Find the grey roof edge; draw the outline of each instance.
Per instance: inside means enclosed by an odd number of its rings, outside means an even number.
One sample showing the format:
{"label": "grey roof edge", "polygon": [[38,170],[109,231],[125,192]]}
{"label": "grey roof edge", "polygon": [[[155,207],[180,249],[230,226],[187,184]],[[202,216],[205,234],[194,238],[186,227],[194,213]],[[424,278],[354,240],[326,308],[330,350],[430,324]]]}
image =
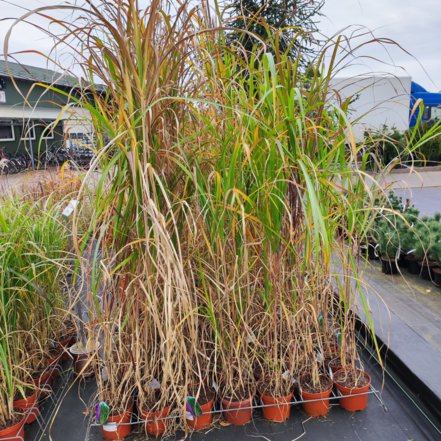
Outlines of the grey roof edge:
{"label": "grey roof edge", "polygon": [[[0,60],[0,76],[17,79],[27,81],[36,82],[70,88],[79,88],[84,89],[90,86],[86,84],[81,79],[74,76],[59,72],[49,69],[10,61]],[[96,91],[103,91],[107,88],[101,84],[94,84]]]}

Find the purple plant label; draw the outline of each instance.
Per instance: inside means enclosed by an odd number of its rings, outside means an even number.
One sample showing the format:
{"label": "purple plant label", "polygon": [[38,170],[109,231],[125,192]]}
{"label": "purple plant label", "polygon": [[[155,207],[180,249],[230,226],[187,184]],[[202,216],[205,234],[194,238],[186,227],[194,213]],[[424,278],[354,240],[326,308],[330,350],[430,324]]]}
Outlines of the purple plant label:
{"label": "purple plant label", "polygon": [[96,423],[99,423],[100,411],[100,404],[99,402],[96,406],[95,419],[96,417]]}

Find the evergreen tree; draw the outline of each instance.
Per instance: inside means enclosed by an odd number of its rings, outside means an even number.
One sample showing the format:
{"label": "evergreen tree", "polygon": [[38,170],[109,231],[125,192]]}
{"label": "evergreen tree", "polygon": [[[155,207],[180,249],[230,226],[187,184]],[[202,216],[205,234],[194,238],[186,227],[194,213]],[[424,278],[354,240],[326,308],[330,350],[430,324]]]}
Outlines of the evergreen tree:
{"label": "evergreen tree", "polygon": [[[317,19],[320,15],[320,11],[325,0],[234,0],[229,5],[231,21],[227,25],[239,29],[245,29],[258,36],[265,41],[277,30],[282,30],[279,41],[279,49],[283,52],[289,50],[291,56],[296,57],[301,53],[305,55],[313,53],[314,49],[312,42],[312,33],[317,31]],[[247,51],[251,52],[257,40],[248,34],[238,31],[230,34],[231,41],[239,41]],[[300,37],[295,37],[301,29],[303,33]]]}

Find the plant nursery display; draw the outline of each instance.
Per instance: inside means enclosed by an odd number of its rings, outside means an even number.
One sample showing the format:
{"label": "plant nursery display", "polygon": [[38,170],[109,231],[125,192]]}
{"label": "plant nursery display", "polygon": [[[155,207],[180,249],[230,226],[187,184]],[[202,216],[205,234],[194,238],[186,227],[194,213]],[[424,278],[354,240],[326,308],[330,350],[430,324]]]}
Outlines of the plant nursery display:
{"label": "plant nursery display", "polygon": [[[5,351],[14,352],[14,365],[2,369],[12,375],[9,381],[2,380],[1,427],[21,422],[12,404],[18,391],[22,398],[40,385],[31,375],[44,375],[60,356],[59,348],[68,331],[64,325],[67,314],[76,326],[77,342],[70,349],[78,375],[95,377],[97,391],[90,408],[105,440],[123,440],[138,422],[149,436],[206,429],[212,425],[215,402],[228,423],[239,426],[251,422],[256,401],[262,406],[264,418],[279,423],[288,419],[295,392],[301,396],[305,412],[314,418],[328,414],[333,385],[341,391],[340,405],[351,412],[364,409],[369,395],[350,397],[356,391],[368,392],[371,380],[361,365],[356,341],[356,297],[364,295],[358,284],[357,246],[367,241],[375,222],[380,255],[389,265],[400,254],[399,236],[390,227],[392,216],[375,221],[379,211],[374,202],[381,192],[365,179],[370,154],[365,145],[347,144],[349,98],[337,107],[327,106],[328,83],[341,63],[337,56],[345,53],[341,39],[327,42],[305,72],[305,60],[279,48],[280,31],[267,27],[269,42],[245,30],[256,41],[251,53],[230,40],[220,12],[215,14],[204,2],[198,9],[189,1],[180,2],[153,0],[143,9],[136,0],[85,1],[83,6],[70,5],[74,18],[50,20],[53,7],[40,7],[35,13],[54,23],[48,32],[60,46],[68,42],[83,78],[71,94],[46,84],[41,86],[69,96],[69,106],[80,105],[89,112],[95,135],[95,155],[83,182],[76,191],[72,219],[61,221],[56,202],[3,202],[18,220],[2,247],[24,246],[23,263],[6,253],[14,264],[8,273],[1,273],[2,307],[12,308],[0,338]],[[76,291],[69,306],[59,292],[67,270],[72,272],[70,289]],[[21,313],[32,292],[32,314]],[[373,331],[370,313],[366,305],[369,330]],[[410,154],[415,146],[409,145],[402,154]],[[86,190],[93,180],[93,193]],[[331,263],[339,262],[338,272]]]}

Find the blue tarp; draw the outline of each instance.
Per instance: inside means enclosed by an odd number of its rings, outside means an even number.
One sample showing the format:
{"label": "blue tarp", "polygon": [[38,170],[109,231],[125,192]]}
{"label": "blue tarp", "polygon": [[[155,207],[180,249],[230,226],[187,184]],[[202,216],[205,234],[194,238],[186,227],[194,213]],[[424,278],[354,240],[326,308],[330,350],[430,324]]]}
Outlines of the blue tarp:
{"label": "blue tarp", "polygon": [[[429,92],[419,84],[412,81],[411,86],[410,113],[417,100],[421,99],[426,107],[436,107],[441,106],[441,93],[433,93]],[[413,127],[415,125],[418,115],[419,109],[410,117],[410,127]]]}

